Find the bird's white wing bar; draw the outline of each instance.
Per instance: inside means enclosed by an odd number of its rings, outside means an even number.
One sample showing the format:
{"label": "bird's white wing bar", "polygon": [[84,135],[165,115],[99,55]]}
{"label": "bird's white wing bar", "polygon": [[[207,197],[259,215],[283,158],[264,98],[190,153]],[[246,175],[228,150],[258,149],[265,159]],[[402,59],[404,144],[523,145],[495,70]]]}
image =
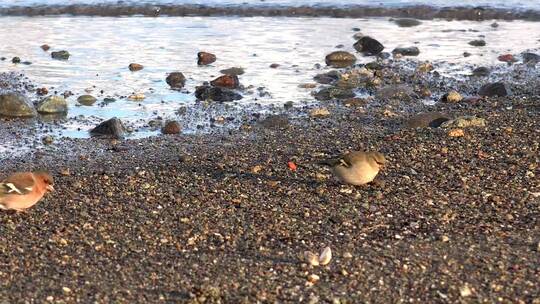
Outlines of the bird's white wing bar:
{"label": "bird's white wing bar", "polygon": [[9,189],[8,192],[9,193],[15,192],[19,194],[23,194],[22,193],[13,183],[6,183],[2,185],[6,186]]}

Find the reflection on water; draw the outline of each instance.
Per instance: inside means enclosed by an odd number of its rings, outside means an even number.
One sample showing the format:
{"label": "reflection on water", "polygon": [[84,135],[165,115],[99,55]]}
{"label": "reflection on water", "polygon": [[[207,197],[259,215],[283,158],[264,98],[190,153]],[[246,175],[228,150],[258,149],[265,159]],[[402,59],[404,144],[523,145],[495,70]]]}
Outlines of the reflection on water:
{"label": "reflection on water", "polygon": [[[198,124],[208,123],[212,111],[195,104],[193,93],[195,87],[220,75],[219,70],[232,67],[244,67],[246,72],[239,80],[247,89],[242,100],[233,106],[223,110],[227,116],[240,115],[241,109],[250,108],[257,112],[265,111],[259,105],[280,105],[289,101],[299,104],[313,101],[309,90],[297,88],[299,84],[311,82],[314,75],[325,70],[323,57],[341,43],[345,50],[353,52],[353,27],[360,27],[363,33],[378,38],[386,47],[385,51],[391,51],[394,47],[416,45],[422,50],[417,60],[448,61],[447,71],[454,73],[469,72],[464,66],[471,63],[491,65],[498,64],[496,57],[502,53],[517,53],[537,47],[540,36],[540,23],[522,21],[506,22],[500,21],[498,28],[490,27],[492,21],[478,22],[456,21],[425,21],[419,27],[401,28],[385,18],[373,19],[294,18],[172,17],[150,18],[139,17],[119,18],[91,17],[1,17],[0,22],[0,55],[8,58],[0,63],[1,71],[22,71],[37,84],[59,92],[72,91],[75,95],[68,99],[70,108],[64,134],[71,136],[85,136],[88,129],[97,121],[115,116],[127,121],[137,129],[155,117],[178,118],[178,109],[183,106],[190,110],[180,116],[187,131],[194,131]],[[165,81],[167,72],[182,71],[188,79],[184,91],[171,91]],[[45,43],[51,45],[51,51],[66,49],[72,54],[68,61],[54,60],[39,47]],[[197,66],[197,52],[204,50],[216,54],[218,59],[213,65],[204,67]],[[99,100],[94,106],[79,106],[75,98],[90,91]],[[468,45],[468,41],[479,38],[486,39],[487,47],[475,47]],[[133,101],[123,98],[135,92],[146,95],[145,101]],[[141,72],[130,72],[127,67],[132,61],[145,66]],[[32,65],[12,64],[10,60],[15,55]],[[115,102],[99,105],[107,97],[116,98]],[[281,65],[277,69],[268,68],[273,62]],[[263,87],[268,94],[259,94],[258,87]],[[463,58],[463,52],[472,53],[471,57]],[[374,59],[363,57],[360,62],[367,62]],[[315,63],[320,63],[324,68],[316,69]],[[85,117],[80,121],[74,121],[74,117]]]}

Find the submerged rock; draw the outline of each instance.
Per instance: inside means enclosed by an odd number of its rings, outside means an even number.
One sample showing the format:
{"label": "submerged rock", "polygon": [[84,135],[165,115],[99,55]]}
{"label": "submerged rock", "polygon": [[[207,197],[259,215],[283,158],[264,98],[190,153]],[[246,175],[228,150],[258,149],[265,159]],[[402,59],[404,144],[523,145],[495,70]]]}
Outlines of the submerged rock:
{"label": "submerged rock", "polygon": [[494,83],[486,84],[479,89],[478,94],[481,96],[492,97],[496,96],[503,97],[511,94],[511,92],[509,88],[508,89],[504,82],[496,82]]}
{"label": "submerged rock", "polygon": [[239,67],[233,67],[231,68],[220,70],[221,73],[226,75],[230,75],[237,76],[241,75],[245,73],[244,69]]}
{"label": "submerged rock", "polygon": [[94,96],[90,95],[82,95],[77,98],[78,103],[79,103],[86,106],[92,106],[97,100]]}
{"label": "submerged rock", "polygon": [[213,86],[227,88],[234,89],[239,87],[240,83],[239,84],[239,79],[237,76],[233,75],[222,75],[211,81],[210,84]]}
{"label": "submerged rock", "polygon": [[107,137],[111,137],[119,139],[123,138],[126,131],[124,126],[121,120],[115,117],[108,120],[104,121],[90,131],[91,136]]}
{"label": "submerged rock", "polygon": [[329,54],[325,57],[325,61],[327,65],[340,68],[351,66],[356,62],[357,58],[352,54],[348,52],[344,51],[336,51]]}
{"label": "submerged rock", "polygon": [[212,63],[216,61],[217,59],[217,58],[214,54],[206,52],[199,52],[197,55],[198,59],[197,64],[200,65],[207,65]]}
{"label": "submerged rock", "polygon": [[490,72],[490,70],[486,67],[478,67],[473,70],[472,73],[475,76],[482,77],[489,76]]}
{"label": "submerged rock", "polygon": [[403,56],[418,56],[420,52],[418,48],[418,47],[413,46],[411,47],[400,47],[396,48],[391,52],[395,55],[396,54],[400,54]]}
{"label": "submerged rock", "polygon": [[17,93],[7,93],[0,95],[0,115],[8,116],[13,117],[33,117],[37,115],[36,111],[34,107],[27,97],[21,94]]}
{"label": "submerged rock", "polygon": [[13,57],[12,59],[12,63],[20,63],[21,61],[22,60],[18,57]]}
{"label": "submerged rock", "polygon": [[224,88],[211,86],[207,85],[203,85],[196,88],[195,95],[198,100],[205,100],[222,102],[226,102],[243,99],[241,95],[231,90]]}
{"label": "submerged rock", "polygon": [[175,134],[179,134],[181,131],[181,126],[179,122],[174,120],[172,121],[167,121],[161,130],[163,134],[168,134],[170,135]]}
{"label": "submerged rock", "polygon": [[399,27],[410,27],[417,26],[423,23],[419,21],[419,20],[411,18],[401,18],[393,20]]}
{"label": "submerged rock", "polygon": [[182,72],[173,72],[169,74],[166,79],[166,83],[172,88],[182,88],[185,84],[186,79]]}
{"label": "submerged rock", "polygon": [[63,97],[59,96],[50,96],[45,98],[39,103],[37,107],[37,111],[40,113],[46,114],[61,113],[67,112],[68,108],[67,102],[66,101]]}
{"label": "submerged rock", "polygon": [[65,50],[60,50],[62,51],[56,51],[51,53],[51,57],[54,59],[63,60],[68,60],[70,56],[70,54],[69,52]]}
{"label": "submerged rock", "polygon": [[436,128],[446,121],[451,120],[446,115],[439,112],[428,112],[424,113],[417,114],[409,118],[405,123],[405,128],[424,128],[429,127]]}
{"label": "submerged rock", "polygon": [[364,36],[358,40],[354,45],[354,47],[357,51],[369,56],[373,55],[377,55],[383,51],[384,47],[380,42],[375,39],[368,36]]}
{"label": "submerged rock", "polygon": [[136,63],[130,63],[128,67],[130,71],[139,71],[143,69],[144,68],[143,65]]}
{"label": "submerged rock", "polygon": [[469,45],[476,46],[486,46],[486,42],[483,40],[477,39],[479,40],[473,40],[468,43]]}

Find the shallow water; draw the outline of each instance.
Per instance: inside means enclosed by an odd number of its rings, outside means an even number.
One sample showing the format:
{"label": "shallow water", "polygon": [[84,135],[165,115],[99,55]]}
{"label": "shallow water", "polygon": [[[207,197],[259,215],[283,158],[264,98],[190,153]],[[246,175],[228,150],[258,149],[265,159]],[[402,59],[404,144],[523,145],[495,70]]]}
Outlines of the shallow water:
{"label": "shallow water", "polygon": [[[298,105],[313,102],[311,90],[298,88],[299,83],[312,83],[312,76],[329,69],[324,65],[324,56],[343,43],[343,50],[354,52],[352,27],[360,27],[363,33],[378,38],[390,52],[396,46],[418,46],[422,53],[415,59],[449,63],[439,70],[450,75],[469,73],[471,64],[498,65],[497,56],[503,53],[517,53],[538,47],[540,36],[540,23],[523,21],[499,22],[499,28],[491,28],[492,21],[477,22],[465,21],[425,21],[418,27],[401,28],[384,18],[360,19],[310,18],[290,18],[180,17],[147,18],[143,17],[112,18],[102,17],[1,17],[0,22],[0,55],[8,58],[0,63],[0,71],[22,71],[40,87],[54,88],[57,92],[72,91],[75,95],[67,99],[70,105],[68,120],[58,132],[71,137],[86,137],[88,129],[104,118],[120,117],[137,130],[134,136],[145,136],[157,133],[145,127],[149,120],[157,117],[179,119],[187,132],[194,132],[198,126],[207,126],[212,118],[243,115],[250,112],[264,112],[272,105],[280,107],[289,100]],[[209,109],[196,104],[193,94],[195,87],[220,75],[219,70],[231,67],[243,67],[247,72],[239,77],[241,82],[248,89],[242,100],[227,107],[221,106],[216,109]],[[184,91],[171,91],[165,81],[166,74],[173,71],[182,71],[188,79]],[[51,45],[51,51],[64,49],[72,53],[68,61],[54,60],[39,47],[45,43]],[[217,54],[218,60],[210,66],[197,67],[196,53],[203,50]],[[87,92],[99,98],[94,106],[79,106],[75,98]],[[120,98],[133,93],[143,93],[147,98],[138,102]],[[472,47],[466,42],[480,38],[487,40],[487,47]],[[144,71],[130,72],[127,67],[133,61],[145,66]],[[33,63],[29,65],[10,63],[13,55]],[[103,106],[99,105],[105,97],[114,97],[116,101]],[[372,57],[359,57],[359,63],[372,61]],[[185,107],[185,114],[177,115],[177,109]],[[281,65],[276,69],[268,68],[273,62]],[[465,58],[462,54],[469,51],[473,56]],[[259,94],[259,87],[269,94]],[[316,63],[322,64],[322,70],[315,67]]]}
{"label": "shallow water", "polygon": [[246,6],[272,6],[276,5],[283,6],[330,6],[337,7],[358,5],[375,6],[397,6],[428,5],[438,7],[465,6],[469,6],[474,7],[481,6],[497,8],[518,9],[540,9],[540,1],[498,0],[464,0],[459,2],[444,0],[434,0],[430,1],[422,0],[380,0],[375,2],[368,0],[352,0],[348,1],[330,0],[260,0],[183,0],[179,1],[165,0],[127,0],[122,1],[112,0],[1,0],[0,7],[21,6],[50,5],[98,4],[118,4],[122,5],[133,4],[154,4],[158,5],[171,4],[177,5],[188,4],[200,4],[214,6],[239,5]]}

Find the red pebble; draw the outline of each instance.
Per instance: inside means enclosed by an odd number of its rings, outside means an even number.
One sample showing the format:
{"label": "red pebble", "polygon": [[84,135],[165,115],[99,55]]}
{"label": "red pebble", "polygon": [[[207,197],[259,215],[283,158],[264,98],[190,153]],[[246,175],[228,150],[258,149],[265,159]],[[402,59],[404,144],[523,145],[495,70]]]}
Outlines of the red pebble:
{"label": "red pebble", "polygon": [[290,170],[292,171],[296,171],[297,169],[297,167],[295,163],[291,161],[290,160],[287,164]]}

